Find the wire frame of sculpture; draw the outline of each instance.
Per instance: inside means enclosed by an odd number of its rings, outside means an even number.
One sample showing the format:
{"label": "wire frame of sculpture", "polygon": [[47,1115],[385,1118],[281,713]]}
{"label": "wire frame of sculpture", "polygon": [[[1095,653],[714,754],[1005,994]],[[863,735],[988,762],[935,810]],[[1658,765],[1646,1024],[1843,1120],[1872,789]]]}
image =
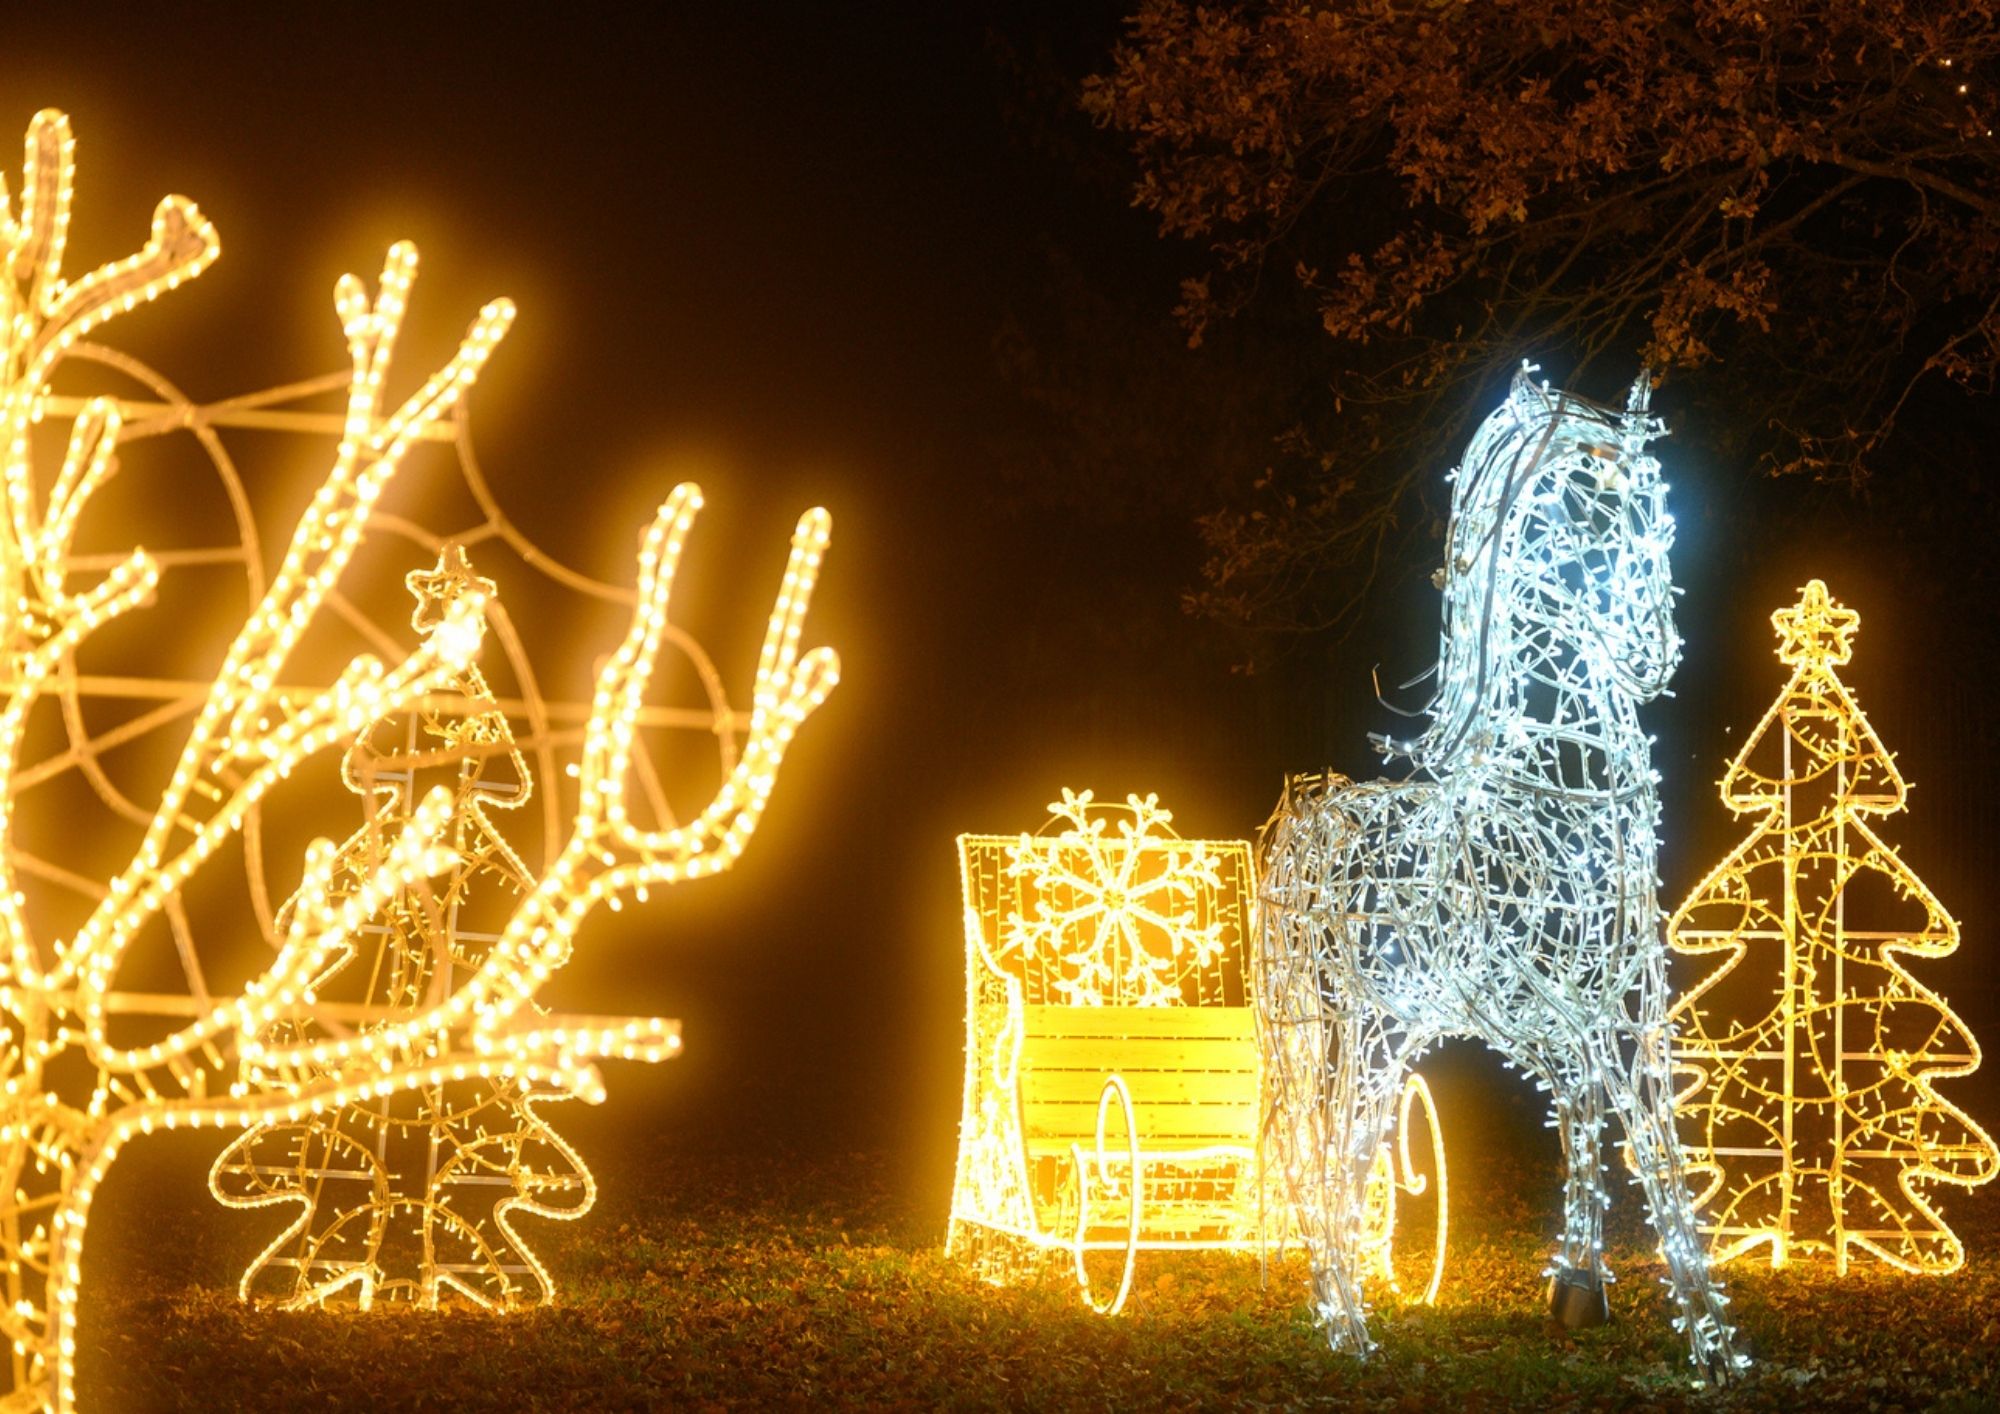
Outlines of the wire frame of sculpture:
{"label": "wire frame of sculpture", "polygon": [[[753,832],[793,733],[837,680],[831,650],[800,651],[799,636],[828,530],[823,511],[800,520],[745,715],[729,711],[705,657],[666,621],[680,555],[701,497],[679,486],[641,539],[636,589],[599,584],[540,555],[498,509],[470,454],[464,399],[513,317],[506,300],[484,306],[450,358],[399,401],[388,392],[417,262],[411,246],[391,248],[375,293],[348,276],[334,294],[352,368],[338,375],[200,407],[143,364],[83,338],[200,273],[220,253],[217,232],[184,197],[161,201],[141,250],[76,278],[62,274],[72,215],[74,147],[65,116],[45,110],[30,123],[21,185],[0,208],[4,516],[0,514],[0,825],[5,827],[0,1057],[6,1076],[0,1150],[9,1201],[0,1208],[13,1388],[0,1407],[69,1409],[74,1404],[81,1249],[94,1194],[125,1143],[160,1128],[312,1124],[395,1095],[475,1082],[601,1100],[597,1058],[665,1059],[679,1047],[676,1022],[545,1014],[534,999],[597,906],[728,867]],[[502,646],[531,734],[517,745],[549,781],[571,766],[578,785],[572,810],[544,791],[544,860],[475,963],[451,988],[390,1009],[321,999],[317,986],[399,910],[443,917],[469,805],[449,785],[423,792],[360,858],[324,840],[280,860],[262,814],[299,768],[393,719],[488,719],[494,704],[465,697],[488,632]],[[624,606],[630,621],[586,705],[544,697],[513,625],[483,582],[467,579],[416,637],[373,619],[343,574],[368,547],[421,568],[451,539],[385,507],[398,473],[427,444],[456,444],[466,491],[485,517],[455,536],[461,544],[504,543],[554,580]],[[270,572],[251,500],[218,429],[230,425],[328,436],[329,465]],[[723,743],[723,784],[685,824],[666,811],[646,746],[659,727],[714,729]],[[192,480],[164,486],[137,470],[147,441],[162,454],[187,438],[202,454],[229,543],[175,543],[204,493]],[[710,705],[689,713],[645,703],[666,643],[687,651]],[[217,907],[188,886],[219,871],[240,841],[244,902]],[[225,990],[210,983],[214,935],[247,944],[248,981]],[[245,597],[208,652],[192,646],[228,607],[230,579]],[[343,400],[332,414],[292,405],[330,392]],[[160,532],[151,549],[133,548],[132,520]]]}
{"label": "wire frame of sculpture", "polygon": [[[296,1217],[245,1270],[240,1290],[297,1309],[350,1292],[363,1308],[383,1299],[433,1307],[452,1294],[493,1310],[554,1297],[549,1273],[517,1229],[515,1217],[575,1218],[591,1209],[596,1187],[586,1163],[539,1111],[568,1095],[503,1077],[472,1078],[348,1104],[302,1121],[266,1121],[253,1126],[219,1155],[210,1174],[210,1190],[224,1204],[238,1208],[297,1207]],[[343,756],[342,783],[363,801],[365,821],[338,847],[333,889],[341,895],[361,886],[433,783],[451,791],[450,848],[458,862],[430,885],[441,909],[413,890],[400,891],[312,983],[319,1005],[345,1003],[373,1029],[410,1016],[433,994],[448,996],[458,977],[476,971],[510,913],[536,885],[532,872],[502,832],[494,813],[518,811],[532,800],[534,775],[478,666],[468,666],[453,687],[461,702],[447,712],[431,707],[366,729]],[[422,635],[438,631],[467,593],[497,599],[494,583],[475,574],[461,544],[443,549],[435,568],[405,577],[417,603],[410,626]],[[316,1030],[308,1021],[276,1023],[273,1037],[296,1045]],[[295,897],[277,915],[282,928],[300,902]],[[287,1082],[251,1072],[251,1084]]]}
{"label": "wire frame of sculpture", "polygon": [[[948,1247],[996,1285],[1026,1279],[1056,1260],[1067,1261],[1092,1309],[1113,1314],[1126,1303],[1140,1250],[1255,1250],[1284,1241],[1282,1231],[1268,1228],[1259,1146],[1264,1103],[1249,966],[1254,886],[1247,842],[1179,839],[1155,796],[1129,796],[1121,806],[1065,790],[1038,836],[960,836],[968,1001],[965,1091]],[[1442,1268],[1446,1230],[1443,1152],[1428,1091],[1414,1075],[1403,1109],[1422,1108],[1432,1142],[1428,1175],[1406,1145],[1378,1153],[1371,1194],[1371,1256],[1393,1281],[1389,1247],[1399,1193],[1416,1196],[1436,1180],[1436,1249],[1422,1299],[1433,1299]],[[1116,1273],[1092,1274],[1108,1258]]]}
{"label": "wire frame of sculpture", "polygon": [[1677,952],[1720,960],[1691,985],[1674,1008],[1680,1124],[1719,1262],[1765,1249],[1774,1268],[1800,1255],[1830,1256],[1842,1275],[1857,1254],[1912,1272],[1945,1275],[1964,1264],[1964,1247],[1936,1209],[1934,1186],[1972,1187],[2000,1173],[2000,1149],[1971,1118],[1936,1092],[1936,1082],[1970,1073],[1980,1064],[1980,1046],[1943,999],[1905,970],[1902,957],[1936,958],[1957,949],[1959,926],[1868,820],[1901,811],[1909,788],[1835,667],[1849,662],[1859,618],[1813,579],[1795,604],[1771,616],[1791,677],[1720,780],[1723,803],[1757,825],[1691,892],[1669,922],[1669,943]]}
{"label": "wire frame of sculpture", "polygon": [[1573,1325],[1604,1318],[1602,1133],[1608,1108],[1633,1149],[1692,1361],[1703,1378],[1724,1378],[1741,1364],[1689,1201],[1671,1110],[1664,954],[1656,895],[1656,778],[1636,707],[1663,690],[1679,658],[1668,556],[1674,533],[1657,464],[1643,449],[1661,429],[1646,413],[1643,378],[1622,412],[1535,383],[1524,368],[1455,471],[1444,588],[1443,640],[1428,728],[1413,740],[1381,743],[1415,768],[1408,780],[1354,783],[1337,776],[1293,779],[1262,839],[1262,1000],[1275,1108],[1274,1156],[1314,1259],[1313,1306],[1336,1348],[1371,1350],[1361,1257],[1365,1182],[1408,1066],[1442,1036],[1476,1036],[1534,1075],[1551,1094],[1567,1162],[1564,1233],[1550,1274],[1552,1309]]}

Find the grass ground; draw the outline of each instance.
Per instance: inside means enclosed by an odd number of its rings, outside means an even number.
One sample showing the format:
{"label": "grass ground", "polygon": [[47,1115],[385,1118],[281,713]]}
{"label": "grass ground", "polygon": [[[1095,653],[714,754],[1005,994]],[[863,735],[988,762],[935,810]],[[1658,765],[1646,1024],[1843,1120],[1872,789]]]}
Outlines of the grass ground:
{"label": "grass ground", "polygon": [[1115,1320],[1087,1315],[1064,1280],[1004,1291],[978,1285],[942,1255],[944,1192],[915,1193],[888,1152],[695,1149],[664,1143],[597,1166],[605,1196],[586,1220],[536,1229],[563,1291],[558,1306],[503,1319],[469,1313],[271,1314],[236,1302],[233,1275],[268,1234],[256,1220],[198,1202],[198,1165],[166,1148],[150,1162],[180,1174],[152,1184],[143,1166],[124,1178],[91,1228],[80,1358],[85,1410],[597,1410],[752,1407],[1555,1409],[1987,1409],[2000,1407],[2000,1193],[1950,1194],[1950,1214],[1973,1252],[1965,1270],[1945,1281],[1861,1269],[1844,1282],[1821,1270],[1730,1270],[1735,1312],[1760,1362],[1752,1379],[1721,1395],[1691,1390],[1632,1201],[1614,1208],[1614,1323],[1572,1337],[1542,1318],[1539,1273],[1553,1232],[1555,1176],[1506,1157],[1456,1168],[1451,1263],[1435,1309],[1385,1299],[1375,1321],[1383,1353],[1366,1364],[1329,1352],[1306,1318],[1300,1266],[1280,1263],[1262,1284],[1255,1259],[1201,1256],[1143,1259],[1130,1308]]}

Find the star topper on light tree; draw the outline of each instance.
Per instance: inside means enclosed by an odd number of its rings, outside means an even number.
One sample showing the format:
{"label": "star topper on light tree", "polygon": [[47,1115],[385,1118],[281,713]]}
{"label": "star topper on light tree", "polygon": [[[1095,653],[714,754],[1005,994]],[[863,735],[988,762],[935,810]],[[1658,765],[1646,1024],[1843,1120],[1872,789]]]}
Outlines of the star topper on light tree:
{"label": "star topper on light tree", "polygon": [[1982,1185],[2000,1172],[2000,1150],[1971,1118],[1936,1092],[1936,1082],[1968,1074],[1981,1063],[1978,1042],[1942,999],[1905,970],[1903,959],[1947,956],[1959,945],[1959,926],[1868,820],[1903,810],[1908,785],[1835,669],[1850,660],[1858,618],[1815,579],[1772,618],[1791,677],[1719,783],[1724,805],[1758,825],[1692,892],[1670,920],[1668,941],[1679,954],[1721,957],[1674,1006],[1679,1127],[1695,1172],[1707,1179],[1699,1200],[1718,1261],[1765,1249],[1774,1268],[1802,1255],[1828,1256],[1842,1275],[1858,1253],[1915,1273],[1946,1274],[1963,1265],[1964,1247],[1936,1210],[1932,1187]]}
{"label": "star topper on light tree", "polygon": [[[483,1081],[601,1101],[600,1057],[662,1060],[680,1048],[677,1022],[547,1014],[537,998],[596,907],[730,868],[755,831],[795,732],[838,682],[836,654],[799,642],[830,524],[819,508],[800,518],[766,630],[748,712],[730,710],[706,656],[667,617],[681,556],[702,497],[692,483],[676,486],[640,539],[635,586],[594,581],[542,553],[500,510],[470,454],[464,400],[515,313],[508,300],[487,303],[445,363],[399,400],[388,389],[417,265],[413,246],[391,246],[374,293],[352,275],[338,281],[334,303],[352,366],[336,375],[198,406],[142,362],[84,338],[200,273],[221,251],[216,230],[185,197],[163,199],[139,252],[76,277],[63,274],[74,191],[74,145],[66,116],[46,109],[31,120],[19,190],[0,189],[0,779],[0,1330],[12,1350],[0,1410],[73,1409],[82,1246],[93,1198],[124,1144],[160,1129],[306,1124],[403,1094]],[[508,659],[547,784],[561,748],[576,782],[571,809],[543,790],[548,827],[541,867],[457,985],[397,1007],[326,1003],[316,987],[397,908],[444,909],[471,801],[434,787],[358,858],[323,838],[276,864],[260,816],[298,769],[393,718],[491,712],[461,695],[476,657],[491,643]],[[630,614],[586,705],[545,699],[512,624],[486,586],[468,579],[416,637],[372,621],[341,580],[366,543],[419,545],[428,564],[447,540],[505,542],[530,569]],[[215,429],[234,425],[337,438],[327,469],[271,571],[259,552],[251,499]],[[188,486],[135,480],[127,454],[143,437],[189,436],[214,466],[240,543],[221,547],[171,544]],[[380,506],[407,458],[422,443],[454,444],[465,488],[486,519],[447,537]],[[708,731],[723,758],[716,794],[684,822],[668,809],[642,732],[662,725]],[[120,654],[172,654],[229,605],[198,577],[221,567],[248,585],[247,608],[195,675],[134,671]],[[711,704],[692,713],[646,702],[665,644],[690,660]],[[231,907],[191,906],[189,886],[240,840],[249,891]],[[124,379],[155,397],[83,396],[51,387],[74,367],[79,378]],[[211,985],[217,943],[239,943],[252,961],[241,984]],[[316,654],[304,640],[319,632],[372,646],[356,656]],[[174,990],[135,992],[136,984],[163,952]],[[267,863],[285,880],[283,920],[268,908]],[[166,611],[168,591],[193,579],[192,615]],[[285,401],[332,394],[340,412],[287,410]],[[78,826],[75,805],[95,805],[111,823],[99,831]],[[140,518],[156,548],[139,548],[128,520]]]}

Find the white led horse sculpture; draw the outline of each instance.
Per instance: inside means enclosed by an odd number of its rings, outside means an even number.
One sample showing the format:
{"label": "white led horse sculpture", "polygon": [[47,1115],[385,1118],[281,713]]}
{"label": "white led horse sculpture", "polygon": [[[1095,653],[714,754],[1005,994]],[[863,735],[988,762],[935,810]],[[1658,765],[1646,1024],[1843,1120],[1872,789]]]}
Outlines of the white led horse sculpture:
{"label": "white led horse sculpture", "polygon": [[1672,1120],[1664,956],[1656,894],[1656,777],[1636,707],[1662,692],[1679,658],[1668,553],[1674,533],[1656,463],[1643,449],[1663,429],[1647,415],[1643,377],[1622,414],[1533,382],[1524,367],[1505,404],[1480,427],[1457,474],[1445,570],[1443,645],[1428,729],[1408,743],[1377,739],[1381,751],[1413,763],[1411,780],[1357,784],[1336,776],[1292,779],[1263,839],[1261,1010],[1278,1160],[1312,1257],[1315,1307],[1334,1347],[1369,1352],[1360,1247],[1366,1179],[1411,1062],[1443,1036],[1476,1036],[1530,1072],[1550,1091],[1567,1158],[1566,1221],[1550,1284],[1551,1311],[1571,1327],[1605,1319],[1600,1136],[1607,1108],[1619,1119],[1652,1213],[1695,1367],[1717,1381],[1742,1367],[1690,1205]]}

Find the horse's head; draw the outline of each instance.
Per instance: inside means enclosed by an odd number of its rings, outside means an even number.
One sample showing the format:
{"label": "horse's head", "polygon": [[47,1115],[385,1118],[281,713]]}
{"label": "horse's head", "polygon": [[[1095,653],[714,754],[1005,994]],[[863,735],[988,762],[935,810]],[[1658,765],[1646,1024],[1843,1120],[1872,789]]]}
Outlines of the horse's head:
{"label": "horse's head", "polygon": [[1675,531],[1658,462],[1644,451],[1646,442],[1665,430],[1647,411],[1649,381],[1644,374],[1635,382],[1623,413],[1595,407],[1568,414],[1575,426],[1574,441],[1559,465],[1551,468],[1553,506],[1539,532],[1545,537],[1548,558],[1568,595],[1561,609],[1586,661],[1596,667],[1609,682],[1642,702],[1662,693],[1680,661],[1681,644],[1674,618],[1670,553]]}
{"label": "horse's head", "polygon": [[1680,659],[1669,557],[1674,531],[1657,462],[1643,450],[1664,429],[1647,412],[1648,379],[1641,377],[1622,411],[1535,382],[1524,365],[1503,405],[1483,422],[1454,477],[1452,520],[1440,583],[1445,593],[1444,635],[1431,726],[1410,749],[1413,757],[1435,766],[1537,696],[1616,692],[1642,702],[1661,693]]}

